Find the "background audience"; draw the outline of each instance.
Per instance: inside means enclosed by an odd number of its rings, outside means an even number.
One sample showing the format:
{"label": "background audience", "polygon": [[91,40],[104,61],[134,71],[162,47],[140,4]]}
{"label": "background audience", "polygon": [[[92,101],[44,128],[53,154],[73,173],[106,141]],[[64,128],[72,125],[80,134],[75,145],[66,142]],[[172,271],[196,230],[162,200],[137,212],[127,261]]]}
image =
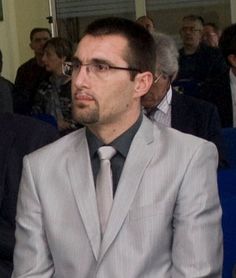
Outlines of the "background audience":
{"label": "background audience", "polygon": [[219,41],[219,46],[222,53],[225,59],[229,66],[229,70],[228,70],[222,74],[219,73],[217,77],[209,80],[204,85],[201,91],[201,98],[205,99],[210,102],[216,105],[218,109],[221,121],[222,127],[236,127],[236,24],[233,24],[224,30]]}
{"label": "background audience", "polygon": [[182,26],[180,30],[180,34],[183,42],[183,47],[179,51],[179,70],[175,86],[179,86],[183,93],[192,95],[197,96],[200,88],[203,83],[207,80],[226,71],[227,70],[227,66],[220,52],[217,48],[210,47],[203,43],[202,42],[202,37],[204,21],[200,16],[193,15],[189,15],[184,17],[182,22]]}

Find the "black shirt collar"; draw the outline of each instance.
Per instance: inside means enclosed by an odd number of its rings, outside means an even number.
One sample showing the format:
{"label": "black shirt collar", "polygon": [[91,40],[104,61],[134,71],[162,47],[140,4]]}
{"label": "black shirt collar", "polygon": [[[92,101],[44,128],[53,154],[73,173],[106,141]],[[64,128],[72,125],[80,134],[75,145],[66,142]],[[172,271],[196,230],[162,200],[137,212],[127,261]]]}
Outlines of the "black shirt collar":
{"label": "black shirt collar", "polygon": [[[113,146],[116,150],[118,152],[125,158],[126,158],[132,141],[141,124],[143,116],[141,112],[140,115],[137,121],[127,130],[112,142],[109,145]],[[86,135],[88,143],[88,145],[90,153],[90,157],[92,158],[96,155],[98,148],[104,145],[106,145],[101,141],[87,128],[86,129]]]}

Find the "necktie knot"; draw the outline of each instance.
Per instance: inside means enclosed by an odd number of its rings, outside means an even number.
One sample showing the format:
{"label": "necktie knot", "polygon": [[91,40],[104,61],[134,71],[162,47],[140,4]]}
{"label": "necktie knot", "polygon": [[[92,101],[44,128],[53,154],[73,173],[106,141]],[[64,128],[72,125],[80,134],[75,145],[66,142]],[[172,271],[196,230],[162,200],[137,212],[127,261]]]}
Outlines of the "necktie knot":
{"label": "necktie knot", "polygon": [[102,160],[110,160],[116,153],[116,149],[115,151],[114,147],[110,146],[103,146],[99,148],[98,151],[98,155],[101,161]]}

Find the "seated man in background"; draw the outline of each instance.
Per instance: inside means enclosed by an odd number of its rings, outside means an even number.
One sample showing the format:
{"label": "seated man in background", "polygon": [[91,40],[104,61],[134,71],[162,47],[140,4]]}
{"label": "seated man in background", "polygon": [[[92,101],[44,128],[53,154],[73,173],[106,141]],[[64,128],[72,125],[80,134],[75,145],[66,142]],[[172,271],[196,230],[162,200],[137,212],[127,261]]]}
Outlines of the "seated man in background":
{"label": "seated man in background", "polygon": [[29,115],[31,112],[34,95],[37,90],[38,86],[43,80],[47,79],[49,74],[45,69],[42,59],[43,55],[43,49],[44,45],[51,37],[51,33],[49,29],[45,28],[33,28],[30,34],[30,46],[34,53],[34,57],[30,59],[18,68],[15,80],[14,100],[14,112],[22,114]]}
{"label": "seated man in background", "polygon": [[218,149],[220,156],[220,164],[222,167],[225,163],[223,158],[220,128],[221,129],[218,113],[216,107],[204,101],[188,96],[180,94],[173,90],[171,84],[177,75],[178,69],[178,52],[174,40],[170,37],[164,34],[158,33],[152,33],[156,44],[157,71],[156,76],[157,76],[148,94],[144,95],[142,99],[142,104],[144,107],[148,116],[153,120],[166,126],[172,127],[183,132],[191,134],[205,139],[214,142]]}
{"label": "seated man in background", "polygon": [[200,16],[192,15],[183,17],[182,26],[180,30],[180,34],[182,39],[183,44],[183,48],[179,49],[179,71],[175,81],[175,86],[179,86],[183,93],[195,96],[197,97],[201,86],[204,82],[210,78],[226,71],[227,70],[227,66],[219,50],[219,49],[207,46],[206,44],[202,43],[202,37],[204,21]]}
{"label": "seated man in background", "polygon": [[207,45],[213,47],[218,47],[220,35],[221,35],[221,31],[218,26],[214,23],[209,22],[209,23],[204,24],[202,37],[202,41]]}
{"label": "seated man in background", "polygon": [[21,175],[23,156],[57,139],[58,135],[57,130],[50,125],[35,119],[29,117],[5,113],[0,115],[0,197],[0,278],[10,278],[13,266],[13,252],[15,240],[14,238],[15,226],[16,203]]}
{"label": "seated man in background", "polygon": [[200,97],[216,105],[218,109],[221,121],[222,127],[236,127],[236,23],[227,27],[223,32],[219,41],[219,47],[225,59],[229,66],[229,70],[222,74],[220,74],[216,77],[209,80],[204,85],[201,90]]}

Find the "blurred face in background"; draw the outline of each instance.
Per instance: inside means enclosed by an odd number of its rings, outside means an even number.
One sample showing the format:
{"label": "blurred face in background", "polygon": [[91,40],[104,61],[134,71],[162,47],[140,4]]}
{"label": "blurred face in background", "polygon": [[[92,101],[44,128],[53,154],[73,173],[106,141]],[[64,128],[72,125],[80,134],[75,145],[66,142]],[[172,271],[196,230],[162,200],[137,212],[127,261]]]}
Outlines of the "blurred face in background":
{"label": "blurred face in background", "polygon": [[46,41],[50,39],[50,34],[46,31],[42,31],[34,34],[30,44],[31,49],[34,51],[36,56],[39,55],[43,55],[44,52],[43,49],[46,42]]}
{"label": "blurred face in background", "polygon": [[65,57],[62,58],[58,57],[54,47],[49,45],[44,49],[44,52],[42,60],[45,66],[46,70],[50,72],[55,75],[61,75],[62,73],[62,66],[66,59]]}
{"label": "blurred face in background", "polygon": [[214,26],[207,25],[205,26],[204,26],[203,30],[202,41],[209,46],[214,47],[218,47],[219,39],[219,33],[217,33],[213,27]]}
{"label": "blurred face in background", "polygon": [[182,28],[180,29],[180,33],[183,43],[184,48],[186,48],[197,49],[201,41],[202,37],[202,33],[203,27],[199,20],[192,21],[194,20],[184,19],[186,20],[183,20]]}

